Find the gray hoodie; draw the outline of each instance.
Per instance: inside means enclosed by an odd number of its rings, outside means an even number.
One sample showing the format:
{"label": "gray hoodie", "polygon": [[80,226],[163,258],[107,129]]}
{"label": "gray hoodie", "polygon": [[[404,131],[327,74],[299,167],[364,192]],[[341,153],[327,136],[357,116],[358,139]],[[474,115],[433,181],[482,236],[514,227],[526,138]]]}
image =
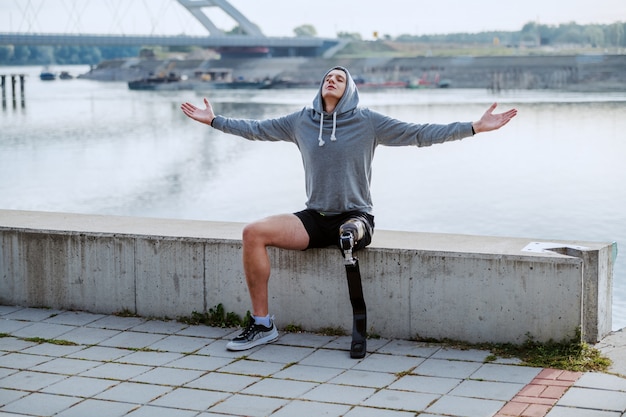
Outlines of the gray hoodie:
{"label": "gray hoodie", "polygon": [[[373,157],[377,146],[428,146],[473,135],[471,122],[458,122],[445,125],[409,123],[394,119],[369,109],[359,107],[359,94],[355,83],[347,69],[340,67],[333,67],[323,77],[312,107],[306,107],[299,111],[278,118],[262,120],[237,119],[217,116],[211,125],[218,130],[252,140],[293,142],[300,150],[304,166],[307,198],[306,207],[325,214],[336,214],[351,211],[372,212],[372,202],[370,190]],[[331,115],[323,110],[322,88],[326,75],[334,69],[342,69],[347,75],[346,90]]]}

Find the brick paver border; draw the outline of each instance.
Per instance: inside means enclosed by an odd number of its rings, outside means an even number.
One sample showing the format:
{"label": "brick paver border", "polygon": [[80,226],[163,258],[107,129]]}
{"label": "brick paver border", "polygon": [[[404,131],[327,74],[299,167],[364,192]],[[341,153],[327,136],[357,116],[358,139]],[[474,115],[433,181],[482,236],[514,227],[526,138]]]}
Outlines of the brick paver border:
{"label": "brick paver border", "polygon": [[574,383],[582,376],[581,372],[564,371],[555,369],[544,369],[512,399],[508,403],[504,405],[494,417],[544,417],[557,402]]}

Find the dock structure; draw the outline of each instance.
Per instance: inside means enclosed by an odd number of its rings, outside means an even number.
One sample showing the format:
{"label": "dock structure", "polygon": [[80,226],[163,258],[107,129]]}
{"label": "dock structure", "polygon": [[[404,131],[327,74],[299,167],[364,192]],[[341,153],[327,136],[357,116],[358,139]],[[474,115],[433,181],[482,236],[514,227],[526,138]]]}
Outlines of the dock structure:
{"label": "dock structure", "polygon": [[17,83],[19,79],[20,98],[21,106],[24,107],[25,105],[25,81],[26,75],[22,73],[19,74],[0,74],[0,83],[2,107],[6,110],[7,104],[7,80],[10,79],[11,85],[11,95],[14,109],[17,105]]}

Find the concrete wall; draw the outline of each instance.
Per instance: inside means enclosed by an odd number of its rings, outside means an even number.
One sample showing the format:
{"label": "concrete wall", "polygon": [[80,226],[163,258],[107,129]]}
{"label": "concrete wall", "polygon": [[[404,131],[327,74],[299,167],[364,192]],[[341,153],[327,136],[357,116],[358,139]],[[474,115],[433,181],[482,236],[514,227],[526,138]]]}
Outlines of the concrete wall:
{"label": "concrete wall", "polygon": [[[611,331],[612,272],[616,249],[615,244],[588,242],[544,242],[531,239],[397,232],[378,230],[370,247],[359,253],[370,332],[393,338],[447,338],[471,342],[524,342],[529,334],[539,341],[560,340],[573,337],[580,327],[585,341],[596,342]],[[175,318],[203,311],[222,303],[226,310],[243,315],[250,307],[241,261],[241,224],[192,221],[0,210],[0,304],[47,307],[105,313],[128,310],[142,316]],[[270,286],[270,307],[279,327],[294,323],[309,331],[337,325],[349,331],[352,325],[351,310],[342,259],[337,249],[330,248],[303,252],[272,249],[270,253],[273,270]]]}

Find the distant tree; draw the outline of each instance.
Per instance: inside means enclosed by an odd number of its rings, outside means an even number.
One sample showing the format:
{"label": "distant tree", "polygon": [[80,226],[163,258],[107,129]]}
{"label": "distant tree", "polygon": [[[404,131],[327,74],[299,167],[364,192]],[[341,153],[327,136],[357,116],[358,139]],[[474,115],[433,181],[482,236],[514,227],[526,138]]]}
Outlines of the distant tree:
{"label": "distant tree", "polygon": [[583,34],[583,27],[573,22],[570,23],[559,25],[558,29],[558,33],[556,39],[557,43],[570,44],[580,44],[584,43],[585,38]]}
{"label": "distant tree", "polygon": [[619,47],[626,45],[624,37],[625,29],[625,24],[621,23],[615,23],[609,26],[607,31],[608,33],[608,39],[611,45]]}
{"label": "distant tree", "polygon": [[31,55],[31,51],[29,47],[27,46],[16,46],[14,49],[13,59],[15,63],[20,65],[29,63],[29,60]]}
{"label": "distant tree", "polygon": [[82,63],[80,55],[80,47],[76,46],[61,46],[54,48],[54,58],[56,63],[61,64],[69,65]]}
{"label": "distant tree", "polygon": [[604,32],[600,26],[594,25],[590,25],[585,27],[583,31],[583,35],[585,39],[591,46],[596,47],[601,47],[605,45],[605,39]]}
{"label": "distant tree", "polygon": [[304,24],[293,29],[294,34],[298,37],[313,37],[317,36],[317,32],[313,25],[308,24]]}
{"label": "distant tree", "polygon": [[14,50],[14,46],[12,45],[0,45],[0,64],[4,64],[7,65],[13,58]]}
{"label": "distant tree", "polygon": [[226,35],[241,35],[245,34],[245,33],[241,27],[240,25],[237,25],[230,30],[225,32]]}
{"label": "distant tree", "polygon": [[358,41],[362,40],[362,36],[358,33],[340,32],[337,33],[337,38],[342,39],[353,40]]}

